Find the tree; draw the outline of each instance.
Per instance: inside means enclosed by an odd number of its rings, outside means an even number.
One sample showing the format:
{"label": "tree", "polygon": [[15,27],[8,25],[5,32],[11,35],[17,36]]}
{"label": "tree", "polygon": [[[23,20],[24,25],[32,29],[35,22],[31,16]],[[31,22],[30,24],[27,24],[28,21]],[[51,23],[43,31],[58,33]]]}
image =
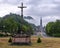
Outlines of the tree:
{"label": "tree", "polygon": [[[26,21],[20,17],[20,15],[10,13],[10,14],[4,16],[1,21],[0,23],[0,27],[2,27],[0,30],[2,30],[2,32],[13,34],[17,32],[18,31],[18,27],[20,27],[20,31],[21,30],[26,33],[29,32],[29,34],[33,32],[33,30],[31,29],[33,29],[31,25],[32,24],[30,24]],[[3,28],[3,26],[4,26],[4,27]]]}
{"label": "tree", "polygon": [[2,29],[3,30],[4,29],[5,31],[4,32],[14,33],[12,32],[16,31],[17,27],[17,25],[18,23],[11,18],[6,18],[8,19],[4,19],[2,22],[2,26],[4,26],[6,27]]}
{"label": "tree", "polygon": [[59,37],[60,35],[60,20],[55,21],[57,22],[49,22],[46,26],[46,33],[51,36],[54,36]]}
{"label": "tree", "polygon": [[53,31],[52,25],[53,27],[54,22],[49,22],[46,26],[46,33],[50,35],[51,36],[53,35],[50,33],[53,33],[52,29]]}

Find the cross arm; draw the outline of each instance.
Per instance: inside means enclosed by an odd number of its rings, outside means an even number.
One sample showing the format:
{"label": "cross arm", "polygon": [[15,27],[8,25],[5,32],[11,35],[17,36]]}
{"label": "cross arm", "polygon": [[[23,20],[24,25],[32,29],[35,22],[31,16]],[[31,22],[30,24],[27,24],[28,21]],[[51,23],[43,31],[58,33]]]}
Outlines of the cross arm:
{"label": "cross arm", "polygon": [[23,7],[19,6],[17,7],[20,8],[28,8],[25,6]]}

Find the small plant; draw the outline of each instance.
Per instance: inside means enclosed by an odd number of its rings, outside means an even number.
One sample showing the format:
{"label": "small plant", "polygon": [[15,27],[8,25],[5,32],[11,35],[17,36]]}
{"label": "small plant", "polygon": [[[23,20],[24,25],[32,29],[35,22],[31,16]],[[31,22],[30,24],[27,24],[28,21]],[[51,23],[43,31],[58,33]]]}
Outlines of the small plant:
{"label": "small plant", "polygon": [[4,37],[5,35],[4,34],[0,34],[0,37]]}
{"label": "small plant", "polygon": [[12,38],[10,37],[8,41],[10,44],[12,42]]}
{"label": "small plant", "polygon": [[37,43],[41,43],[41,39],[39,38],[38,37]]}

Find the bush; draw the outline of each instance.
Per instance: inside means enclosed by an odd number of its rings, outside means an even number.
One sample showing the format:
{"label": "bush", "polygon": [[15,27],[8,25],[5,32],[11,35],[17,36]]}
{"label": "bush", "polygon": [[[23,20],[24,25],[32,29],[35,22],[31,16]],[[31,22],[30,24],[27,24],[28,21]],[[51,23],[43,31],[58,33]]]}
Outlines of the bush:
{"label": "bush", "polygon": [[37,43],[41,43],[41,39],[39,38],[38,37]]}
{"label": "bush", "polygon": [[5,35],[4,34],[0,34],[0,37],[4,37]]}
{"label": "bush", "polygon": [[12,42],[12,38],[9,38],[8,42],[11,43]]}

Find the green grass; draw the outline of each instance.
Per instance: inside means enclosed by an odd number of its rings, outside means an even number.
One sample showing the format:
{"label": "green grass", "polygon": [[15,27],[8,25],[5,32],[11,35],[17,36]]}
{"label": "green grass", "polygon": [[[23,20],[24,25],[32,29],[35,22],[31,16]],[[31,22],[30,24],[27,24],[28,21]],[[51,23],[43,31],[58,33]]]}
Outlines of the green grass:
{"label": "green grass", "polygon": [[8,39],[10,39],[8,37],[4,38],[0,38],[0,48],[60,48],[60,38],[41,38],[42,42],[41,43],[37,43],[37,37],[32,36],[34,37],[31,38],[32,44],[29,46],[28,44],[27,46],[25,45],[22,46],[14,45],[13,46],[8,43]]}

